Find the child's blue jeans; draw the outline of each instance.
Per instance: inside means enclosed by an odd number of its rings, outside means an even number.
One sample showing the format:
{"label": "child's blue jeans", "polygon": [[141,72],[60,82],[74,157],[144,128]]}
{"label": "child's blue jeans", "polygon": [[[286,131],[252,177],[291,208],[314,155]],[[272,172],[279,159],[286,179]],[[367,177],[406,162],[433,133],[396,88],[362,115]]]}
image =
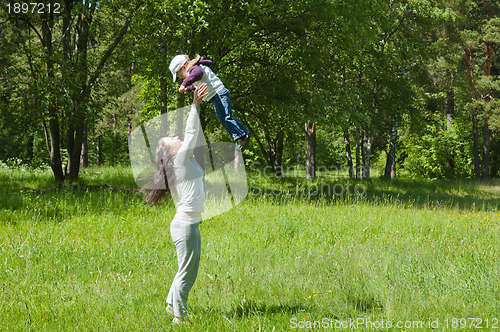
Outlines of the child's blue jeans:
{"label": "child's blue jeans", "polygon": [[236,119],[232,116],[231,101],[231,97],[229,92],[226,88],[219,93],[214,96],[211,100],[214,106],[217,119],[222,124],[225,129],[231,136],[235,141],[243,137],[248,134],[248,130]]}

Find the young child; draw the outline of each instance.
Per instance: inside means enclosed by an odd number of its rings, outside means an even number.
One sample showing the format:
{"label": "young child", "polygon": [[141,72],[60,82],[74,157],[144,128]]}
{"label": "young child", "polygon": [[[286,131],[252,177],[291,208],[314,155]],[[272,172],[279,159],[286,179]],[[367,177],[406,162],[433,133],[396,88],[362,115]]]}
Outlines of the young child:
{"label": "young child", "polygon": [[169,68],[173,76],[173,81],[180,77],[184,78],[178,92],[190,92],[194,91],[196,87],[204,83],[207,84],[207,90],[208,94],[202,99],[213,102],[217,118],[236,143],[236,149],[241,150],[246,146],[250,138],[248,130],[236,119],[232,116],[231,99],[230,93],[221,81],[209,67],[213,62],[198,55],[195,59],[190,60],[188,55],[176,55],[171,62]]}

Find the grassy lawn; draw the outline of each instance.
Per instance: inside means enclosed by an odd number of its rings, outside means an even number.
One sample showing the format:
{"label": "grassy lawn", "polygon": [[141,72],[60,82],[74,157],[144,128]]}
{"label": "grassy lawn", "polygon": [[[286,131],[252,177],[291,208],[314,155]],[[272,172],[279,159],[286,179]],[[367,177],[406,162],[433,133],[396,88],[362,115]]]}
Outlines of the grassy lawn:
{"label": "grassy lawn", "polygon": [[[440,330],[462,322],[451,319],[467,318],[467,330],[472,324],[500,328],[500,213],[500,181],[384,180],[357,181],[323,175],[311,183],[290,175],[280,179],[251,173],[249,177],[251,193],[244,202],[228,212],[202,222],[202,257],[199,275],[189,299],[189,326],[173,327],[165,310],[165,299],[176,268],[176,255],[168,227],[176,211],[171,201],[156,207],[142,206],[141,197],[123,187],[135,187],[129,168],[90,168],[82,171],[82,186],[54,188],[50,172],[4,168],[0,172],[0,330],[115,331],[284,331],[307,326],[317,320],[323,327],[355,321],[367,330],[380,330],[381,322],[422,322],[424,328],[438,320]],[[120,187],[99,187],[103,183]],[[398,330],[412,330],[414,324]]]}

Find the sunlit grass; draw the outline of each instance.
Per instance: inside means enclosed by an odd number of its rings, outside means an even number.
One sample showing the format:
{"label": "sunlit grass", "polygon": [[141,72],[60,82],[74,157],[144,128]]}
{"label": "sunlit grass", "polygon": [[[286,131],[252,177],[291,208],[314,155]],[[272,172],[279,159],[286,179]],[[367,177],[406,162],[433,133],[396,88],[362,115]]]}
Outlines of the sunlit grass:
{"label": "sunlit grass", "polygon": [[[210,331],[291,330],[291,320],[306,322],[325,318],[343,320],[363,317],[372,321],[429,320],[462,317],[496,318],[500,302],[500,277],[499,248],[500,228],[499,199],[487,193],[499,183],[406,181],[390,182],[375,179],[363,182],[367,192],[360,197],[280,194],[251,195],[237,207],[202,223],[202,257],[199,276],[189,298],[190,326],[177,329],[189,331]],[[175,211],[171,201],[156,207],[143,206],[140,196],[125,188],[135,188],[128,168],[91,168],[82,171],[82,186],[55,188],[50,183],[50,171],[27,175],[18,169],[0,170],[2,184],[0,210],[0,330],[103,330],[158,331],[171,329],[170,318],[165,312],[165,299],[176,268],[175,249],[170,238],[169,225]],[[296,186],[295,179],[274,179],[250,176],[249,188],[262,189],[275,183]]]}

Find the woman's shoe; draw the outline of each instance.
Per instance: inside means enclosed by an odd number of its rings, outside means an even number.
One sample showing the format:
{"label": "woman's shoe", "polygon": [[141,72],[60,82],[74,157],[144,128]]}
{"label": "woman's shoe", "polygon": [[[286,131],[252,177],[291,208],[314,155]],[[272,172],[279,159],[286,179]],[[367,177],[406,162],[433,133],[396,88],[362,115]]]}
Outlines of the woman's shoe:
{"label": "woman's shoe", "polygon": [[169,304],[166,309],[166,312],[172,315],[174,315],[174,311],[173,307]]}
{"label": "woman's shoe", "polygon": [[184,324],[187,322],[185,322],[183,317],[174,317],[172,321],[172,324],[176,325],[180,324]]}

